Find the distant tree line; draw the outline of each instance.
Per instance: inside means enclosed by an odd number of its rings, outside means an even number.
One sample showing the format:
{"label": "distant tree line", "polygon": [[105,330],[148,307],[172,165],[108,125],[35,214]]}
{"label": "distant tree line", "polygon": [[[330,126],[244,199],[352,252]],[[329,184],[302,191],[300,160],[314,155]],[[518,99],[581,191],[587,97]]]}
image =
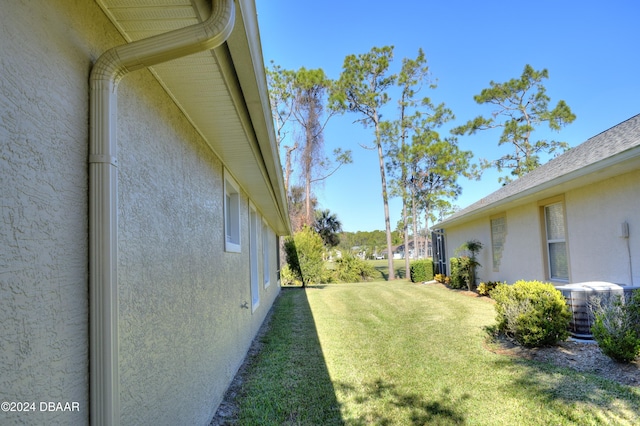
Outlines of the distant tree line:
{"label": "distant tree line", "polygon": [[[326,246],[335,246],[340,228],[330,224],[338,221],[334,213],[319,209],[314,188],[341,167],[352,162],[351,150],[341,148],[334,149],[332,157],[325,156],[323,132],[330,118],[336,114],[355,113],[355,122],[373,131],[371,144],[363,147],[377,151],[384,213],[385,228],[382,241],[377,230],[372,233],[342,233],[341,250],[358,246],[391,254],[393,246],[402,243],[419,247],[419,235],[429,237],[429,224],[442,219],[455,210],[454,202],[462,191],[457,178],[479,179],[484,168],[510,169],[510,176],[500,176],[499,181],[506,184],[513,178],[521,177],[541,164],[540,154],[559,154],[569,148],[567,142],[534,138],[535,130],[545,123],[552,130],[557,131],[575,120],[575,116],[564,101],[559,101],[552,110],[542,81],[548,78],[548,70],[537,71],[527,64],[521,76],[503,83],[489,82],[490,87],[474,97],[478,104],[493,107],[488,117],[479,116],[446,132],[445,127],[451,125],[456,115],[442,102],[435,102],[426,92],[438,88],[431,74],[424,52],[420,48],[415,58],[403,58],[399,72],[393,73],[394,46],[373,47],[370,52],[345,57],[341,74],[335,81],[327,77],[322,69],[309,70],[303,67],[296,71],[286,70],[274,64],[267,71],[271,103],[279,150],[283,158],[285,182],[294,232],[306,227],[314,228],[321,235]],[[475,163],[473,153],[459,148],[457,137],[495,128],[503,129],[497,145],[510,145],[514,150],[496,159],[480,159]],[[394,231],[390,222],[389,197],[399,197],[402,201],[401,219]],[[389,279],[394,279],[391,255],[389,259]],[[396,104],[395,114],[390,106],[394,95]],[[407,271],[410,257],[405,256]]]}

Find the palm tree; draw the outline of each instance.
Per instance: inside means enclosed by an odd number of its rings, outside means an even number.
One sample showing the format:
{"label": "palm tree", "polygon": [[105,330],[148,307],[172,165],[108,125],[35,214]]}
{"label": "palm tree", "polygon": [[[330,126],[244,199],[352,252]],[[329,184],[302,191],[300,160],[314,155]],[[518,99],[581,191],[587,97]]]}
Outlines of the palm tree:
{"label": "palm tree", "polygon": [[338,245],[340,240],[338,235],[342,230],[341,224],[336,215],[331,213],[328,209],[316,211],[316,219],[314,225],[314,229],[321,237],[325,245],[330,248]]}
{"label": "palm tree", "polygon": [[476,269],[481,266],[477,260],[477,256],[480,251],[483,247],[483,245],[480,241],[476,240],[470,240],[465,243],[465,248],[470,252],[469,259],[469,280],[467,283],[469,291],[472,291],[475,287]]}

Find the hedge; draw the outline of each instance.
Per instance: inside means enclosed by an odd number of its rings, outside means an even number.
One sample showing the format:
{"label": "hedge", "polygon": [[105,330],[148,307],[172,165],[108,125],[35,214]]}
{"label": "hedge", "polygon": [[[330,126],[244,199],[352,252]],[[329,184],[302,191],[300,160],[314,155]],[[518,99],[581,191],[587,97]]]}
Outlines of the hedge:
{"label": "hedge", "polygon": [[433,261],[430,259],[424,259],[412,262],[410,266],[410,277],[412,282],[424,282],[433,280],[434,274]]}

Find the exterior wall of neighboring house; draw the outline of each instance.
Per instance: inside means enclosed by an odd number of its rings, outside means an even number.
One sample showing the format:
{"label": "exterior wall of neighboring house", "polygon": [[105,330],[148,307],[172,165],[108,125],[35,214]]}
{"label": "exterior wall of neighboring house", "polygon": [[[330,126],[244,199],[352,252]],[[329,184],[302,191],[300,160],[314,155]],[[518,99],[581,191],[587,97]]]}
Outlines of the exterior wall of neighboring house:
{"label": "exterior wall of neighboring house", "polygon": [[487,268],[483,268],[491,271],[489,281],[506,281],[511,283],[521,279],[530,280],[541,280],[544,275],[543,245],[539,206],[535,202],[493,215],[491,218],[495,219],[504,218],[505,229],[504,236],[504,246],[502,250],[497,249],[494,264],[493,243],[491,236],[491,223],[489,219],[489,243],[485,246],[488,259],[486,263]]}
{"label": "exterior wall of neighboring house", "polygon": [[[150,73],[144,69],[126,76],[120,84],[118,98],[118,197],[118,242],[120,402],[121,424],[206,424],[211,418],[279,291],[277,283],[277,243],[275,233],[257,210],[255,240],[259,298],[254,295],[250,283],[250,194],[239,188],[240,252],[226,252],[224,224],[225,181],[234,179]],[[0,5],[0,170],[2,217],[0,221],[0,319],[0,401],[77,402],[79,410],[70,412],[0,412],[0,424],[87,424],[89,420],[89,332],[87,180],[89,81],[90,66],[104,50],[124,42],[95,2],[55,0],[44,2],[8,2]]]}
{"label": "exterior wall of neighboring house", "polygon": [[[560,285],[567,282],[604,281],[628,285],[640,283],[640,257],[628,253],[640,253],[640,218],[634,213],[640,211],[640,171],[635,171],[577,188],[550,197],[546,194],[522,205],[492,212],[470,221],[446,227],[446,248],[448,258],[456,256],[455,250],[470,239],[477,239],[484,245],[477,259],[482,266],[478,270],[478,281],[504,281],[512,283],[520,279],[550,281]],[[562,202],[564,206],[569,277],[567,281],[552,280],[549,273],[547,262],[543,206],[555,202]],[[621,237],[621,225],[624,221],[628,224],[630,232],[629,240]],[[501,232],[492,234],[492,222],[500,218]],[[503,239],[502,250],[499,243],[494,249],[492,238],[500,235]],[[634,276],[632,282],[629,265],[631,260]]]}
{"label": "exterior wall of neighboring house", "polygon": [[[621,284],[640,285],[640,221],[640,185],[640,170],[589,185],[566,194],[567,212],[567,220],[569,235],[569,255],[572,274],[572,282],[597,281],[606,281]],[[621,234],[622,223],[627,222],[629,229],[629,239],[623,238]],[[629,264],[630,260],[632,263],[633,283],[631,278]]]}
{"label": "exterior wall of neighboring house", "polygon": [[[543,269],[541,237],[537,204],[530,204],[503,211],[446,229],[446,248],[448,259],[457,256],[457,249],[470,240],[478,240],[484,245],[477,258],[481,266],[477,271],[478,282],[485,281],[506,281],[511,283],[521,279],[540,279],[543,275]],[[494,263],[494,253],[492,246],[491,218],[504,218],[505,229],[504,234],[504,245],[502,250],[496,250]]]}

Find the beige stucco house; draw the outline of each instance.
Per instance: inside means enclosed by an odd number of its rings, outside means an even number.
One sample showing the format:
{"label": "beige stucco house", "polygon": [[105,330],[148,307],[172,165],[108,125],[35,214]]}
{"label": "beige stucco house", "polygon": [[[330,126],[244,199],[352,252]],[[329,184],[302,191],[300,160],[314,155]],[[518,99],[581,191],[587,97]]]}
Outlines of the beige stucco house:
{"label": "beige stucco house", "polygon": [[208,424],[279,291],[277,237],[291,232],[268,97],[254,0],[52,0],[0,2],[0,239],[0,401],[15,402],[0,413],[0,424],[103,424],[148,425]]}
{"label": "beige stucco house", "polygon": [[451,216],[435,226],[444,232],[444,249],[441,256],[445,262],[455,255],[455,250],[468,240],[479,240],[485,247],[480,251],[478,277],[479,281],[505,281],[512,283],[520,279],[549,281],[559,285],[597,281],[628,285],[640,285],[640,115],[637,115],[591,138],[526,175]]}

